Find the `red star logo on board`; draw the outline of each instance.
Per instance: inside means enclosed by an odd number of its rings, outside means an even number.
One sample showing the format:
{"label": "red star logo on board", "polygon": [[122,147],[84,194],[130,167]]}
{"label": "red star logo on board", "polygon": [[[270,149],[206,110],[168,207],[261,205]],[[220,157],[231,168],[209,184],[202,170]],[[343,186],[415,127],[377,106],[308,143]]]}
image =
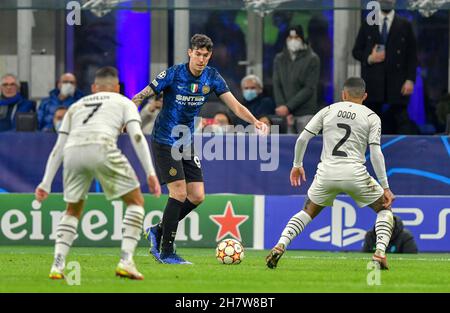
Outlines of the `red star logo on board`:
{"label": "red star logo on board", "polygon": [[219,226],[219,230],[216,237],[216,241],[220,241],[220,240],[228,235],[230,235],[241,242],[241,237],[240,233],[239,226],[246,221],[250,217],[247,215],[235,215],[235,213],[231,201],[228,201],[223,215],[210,215],[210,219]]}

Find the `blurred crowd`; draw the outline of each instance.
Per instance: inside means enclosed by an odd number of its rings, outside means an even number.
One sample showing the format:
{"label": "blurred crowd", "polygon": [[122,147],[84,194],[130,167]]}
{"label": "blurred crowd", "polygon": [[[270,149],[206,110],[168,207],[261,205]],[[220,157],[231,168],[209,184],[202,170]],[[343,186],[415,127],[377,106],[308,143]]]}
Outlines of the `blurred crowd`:
{"label": "blurred crowd", "polygon": [[[384,134],[399,134],[450,133],[450,94],[444,94],[433,108],[433,130],[426,132],[408,116],[408,106],[416,88],[416,71],[418,67],[417,44],[410,20],[398,15],[394,8],[395,0],[379,0],[382,10],[379,17],[379,25],[370,25],[362,23],[352,47],[352,57],[361,64],[361,77],[365,80],[368,97],[364,104],[370,108],[380,116]],[[330,68],[324,51],[331,51],[333,47],[322,47],[313,40],[307,39],[303,28],[300,24],[284,27],[285,23],[277,22],[277,14],[273,14],[273,18],[278,28],[274,27],[278,49],[270,61],[272,74],[267,80],[268,84],[264,85],[262,79],[256,75],[239,75],[240,85],[229,87],[255,117],[269,125],[277,125],[279,133],[299,134],[315,113],[325,106],[331,104],[331,99],[324,101],[323,67]],[[53,132],[57,131],[63,117],[69,107],[84,95],[77,85],[77,77],[72,73],[65,73],[59,77],[53,90],[49,91],[48,97],[35,101],[29,100],[27,86],[19,81],[14,74],[5,74],[1,78],[0,121],[0,131],[35,130],[46,132]],[[236,132],[236,125],[248,126],[246,122],[237,118],[230,110],[217,99],[212,98],[202,109],[199,115],[203,118],[197,130],[218,133]],[[141,109],[143,132],[150,135],[155,120],[163,105],[163,95],[149,99]],[[223,43],[225,39],[212,37],[220,43],[215,48],[211,66],[219,66],[232,55],[225,53]],[[230,19],[214,17],[218,28],[227,27],[234,30],[233,39],[239,38],[239,30],[229,23]],[[311,35],[311,29],[320,24],[311,19],[307,30]],[[222,73],[227,80],[228,76],[226,66]],[[246,56],[237,56],[240,60]],[[215,24],[208,27],[214,28]]]}

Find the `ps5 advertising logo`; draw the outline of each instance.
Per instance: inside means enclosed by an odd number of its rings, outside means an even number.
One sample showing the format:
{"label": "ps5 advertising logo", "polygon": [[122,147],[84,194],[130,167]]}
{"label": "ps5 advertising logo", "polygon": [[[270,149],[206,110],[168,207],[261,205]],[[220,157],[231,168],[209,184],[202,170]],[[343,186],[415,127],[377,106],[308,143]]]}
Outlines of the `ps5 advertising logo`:
{"label": "ps5 advertising logo", "polygon": [[352,227],[356,224],[356,217],[357,217],[355,208],[350,204],[336,199],[333,203],[331,221],[331,225],[322,228],[315,231],[310,234],[310,238],[315,241],[322,242],[331,242],[332,245],[339,247],[345,247],[359,241],[363,240],[366,232],[366,230]]}

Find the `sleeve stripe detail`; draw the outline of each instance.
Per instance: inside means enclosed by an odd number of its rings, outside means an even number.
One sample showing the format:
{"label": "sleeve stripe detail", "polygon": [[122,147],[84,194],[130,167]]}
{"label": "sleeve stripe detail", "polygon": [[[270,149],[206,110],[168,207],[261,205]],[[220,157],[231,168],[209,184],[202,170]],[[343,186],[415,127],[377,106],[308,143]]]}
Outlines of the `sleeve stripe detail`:
{"label": "sleeve stripe detail", "polygon": [[125,124],[125,127],[131,122],[135,121],[139,123],[141,126],[141,121],[140,121],[137,119],[130,119],[132,120],[128,120]]}
{"label": "sleeve stripe detail", "polygon": [[370,117],[372,115],[377,114],[373,112],[374,113],[369,114],[368,117]]}
{"label": "sleeve stripe detail", "polygon": [[159,94],[159,92],[157,91],[155,86],[151,83],[150,82],[149,86],[154,92],[155,94]]}
{"label": "sleeve stripe detail", "polygon": [[316,136],[318,135],[305,128],[304,129],[304,130],[314,135],[315,136]]}
{"label": "sleeve stripe detail", "polygon": [[369,143],[369,145],[379,145],[380,147],[380,144],[378,143]]}
{"label": "sleeve stripe detail", "polygon": [[59,134],[62,134],[69,135],[69,132],[62,131],[58,131]]}
{"label": "sleeve stripe detail", "polygon": [[226,94],[224,93],[230,92],[230,90],[227,90],[220,93],[215,91],[214,91],[217,97],[221,96],[222,94]]}

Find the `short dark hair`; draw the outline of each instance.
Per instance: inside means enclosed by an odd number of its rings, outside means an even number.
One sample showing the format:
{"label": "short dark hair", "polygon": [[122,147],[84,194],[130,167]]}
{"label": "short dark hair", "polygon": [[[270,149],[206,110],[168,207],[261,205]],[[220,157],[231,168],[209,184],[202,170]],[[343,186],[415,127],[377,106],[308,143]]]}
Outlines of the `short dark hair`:
{"label": "short dark hair", "polygon": [[196,34],[192,36],[190,42],[190,47],[193,51],[193,49],[198,49],[205,48],[209,51],[212,51],[213,45],[213,43],[211,39],[207,36],[203,34]]}
{"label": "short dark hair", "polygon": [[366,85],[363,79],[359,77],[350,77],[345,81],[344,85],[344,89],[348,92],[351,97],[356,98],[361,98],[364,96],[366,89]]}
{"label": "short dark hair", "polygon": [[292,26],[288,28],[285,36],[286,38],[290,36],[291,34],[291,32],[293,32],[303,40],[301,41],[305,41],[303,28],[300,24],[298,25]]}
{"label": "short dark hair", "polygon": [[216,112],[215,113],[213,117],[214,118],[215,116],[220,114],[225,116],[227,119],[229,124],[232,125],[232,121],[231,117],[226,111],[220,110]]}
{"label": "short dark hair", "polygon": [[118,78],[118,72],[116,68],[111,66],[106,66],[97,70],[95,74],[95,79],[116,78]]}
{"label": "short dark hair", "polygon": [[63,105],[59,106],[58,106],[55,111],[55,113],[60,110],[67,110],[69,109],[65,106],[61,106]]}

